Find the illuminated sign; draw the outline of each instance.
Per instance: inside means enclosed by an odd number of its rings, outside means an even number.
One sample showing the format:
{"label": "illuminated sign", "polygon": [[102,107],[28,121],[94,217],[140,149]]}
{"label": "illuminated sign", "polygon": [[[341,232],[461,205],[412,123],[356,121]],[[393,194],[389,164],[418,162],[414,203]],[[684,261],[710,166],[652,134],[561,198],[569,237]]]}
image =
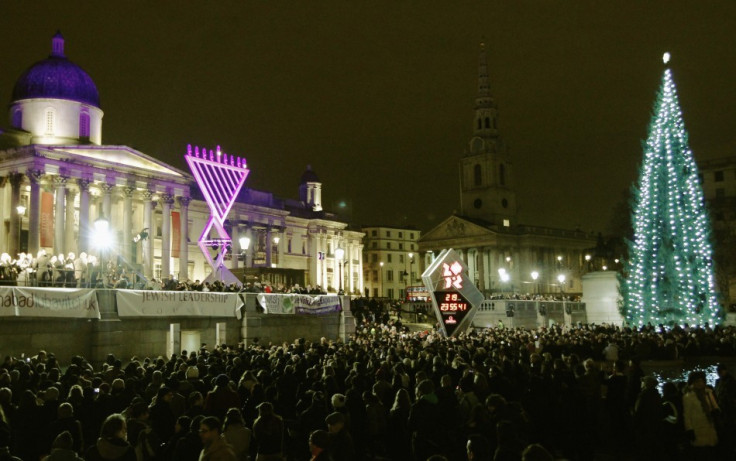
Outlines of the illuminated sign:
{"label": "illuminated sign", "polygon": [[422,279],[426,288],[432,295],[432,301],[438,324],[443,333],[448,336],[459,334],[464,331],[470,326],[477,306],[483,301],[484,297],[472,283],[467,282],[467,268],[458,253],[450,249],[442,251],[423,273]]}

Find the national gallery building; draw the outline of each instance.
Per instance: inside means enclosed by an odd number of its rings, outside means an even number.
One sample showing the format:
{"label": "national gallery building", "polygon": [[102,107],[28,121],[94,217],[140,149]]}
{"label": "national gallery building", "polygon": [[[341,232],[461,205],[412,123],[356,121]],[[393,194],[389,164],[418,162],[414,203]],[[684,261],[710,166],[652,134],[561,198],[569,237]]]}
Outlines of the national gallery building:
{"label": "national gallery building", "polygon": [[[44,253],[66,259],[94,256],[109,264],[111,260],[138,279],[204,280],[213,272],[197,243],[210,217],[210,210],[193,176],[130,147],[102,144],[102,110],[96,85],[85,71],[66,58],[63,37],[58,33],[52,39],[51,56],[32,65],[16,81],[9,107],[10,128],[0,131],[0,214],[4,225],[0,234],[1,252],[14,259],[22,252],[34,257]],[[226,267],[240,279],[284,286],[320,286],[325,289],[342,286],[348,293],[363,293],[362,233],[348,229],[348,225],[323,209],[321,203],[322,184],[315,172],[308,167],[299,184],[299,200],[279,198],[270,193],[247,188],[247,179],[228,215],[225,226],[232,240],[232,248],[225,260]],[[98,233],[107,226],[107,234]]]}

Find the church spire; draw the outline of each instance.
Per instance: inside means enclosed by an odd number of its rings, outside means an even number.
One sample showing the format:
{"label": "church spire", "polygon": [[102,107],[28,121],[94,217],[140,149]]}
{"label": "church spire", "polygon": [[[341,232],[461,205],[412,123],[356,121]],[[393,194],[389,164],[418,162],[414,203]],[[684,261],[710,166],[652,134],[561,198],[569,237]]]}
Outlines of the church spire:
{"label": "church spire", "polygon": [[65,58],[64,51],[64,39],[60,31],[56,31],[58,32],[53,36],[52,41],[52,51],[51,56],[56,57]]}
{"label": "church spire", "polygon": [[490,89],[486,51],[485,44],[483,40],[480,44],[478,75],[478,92],[475,103],[475,118],[474,135],[486,139],[495,138],[498,136],[497,127],[497,108],[494,100],[490,93]]}

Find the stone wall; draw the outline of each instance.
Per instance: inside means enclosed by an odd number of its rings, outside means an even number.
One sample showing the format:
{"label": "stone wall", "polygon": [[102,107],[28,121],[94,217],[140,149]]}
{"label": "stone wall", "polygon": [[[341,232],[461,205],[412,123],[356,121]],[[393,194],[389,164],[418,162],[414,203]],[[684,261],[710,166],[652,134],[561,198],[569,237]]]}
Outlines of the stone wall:
{"label": "stone wall", "polygon": [[197,348],[203,343],[210,349],[216,344],[223,343],[235,346],[242,341],[249,345],[257,337],[261,343],[279,343],[302,337],[310,340],[346,338],[354,332],[354,321],[349,309],[350,297],[342,297],[343,313],[315,316],[279,315],[268,315],[257,312],[255,294],[247,294],[243,318],[203,317],[145,317],[135,318],[118,316],[114,290],[97,290],[101,320],[92,319],[5,317],[0,324],[0,358],[11,356],[18,358],[23,354],[34,355],[40,350],[54,353],[65,366],[74,355],[82,355],[95,365],[101,364],[110,353],[125,361],[133,356],[154,358]]}

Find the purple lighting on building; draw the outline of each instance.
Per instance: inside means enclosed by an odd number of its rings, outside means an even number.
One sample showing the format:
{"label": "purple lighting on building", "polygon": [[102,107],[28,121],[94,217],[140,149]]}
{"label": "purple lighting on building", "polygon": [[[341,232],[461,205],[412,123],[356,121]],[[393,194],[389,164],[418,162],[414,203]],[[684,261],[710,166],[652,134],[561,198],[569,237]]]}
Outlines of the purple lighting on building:
{"label": "purple lighting on building", "polygon": [[[221,151],[220,146],[215,151],[202,148],[200,153],[200,147],[188,145],[185,158],[206,201],[211,211],[211,215],[199,239],[199,245],[205,257],[216,272],[223,264],[224,258],[231,243],[231,239],[224,227],[224,222],[249,173],[245,159],[239,157],[229,156]],[[208,248],[220,248],[216,261],[212,259]],[[219,238],[213,239],[209,238],[210,231],[214,227]]]}

